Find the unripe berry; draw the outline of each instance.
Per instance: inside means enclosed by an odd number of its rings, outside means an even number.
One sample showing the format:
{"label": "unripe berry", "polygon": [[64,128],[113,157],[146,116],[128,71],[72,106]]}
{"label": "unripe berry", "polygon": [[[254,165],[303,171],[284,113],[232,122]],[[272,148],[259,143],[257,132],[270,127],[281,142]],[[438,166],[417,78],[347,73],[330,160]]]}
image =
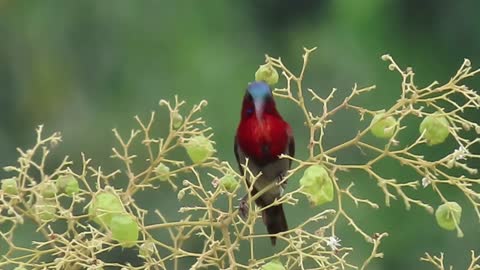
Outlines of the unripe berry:
{"label": "unripe berry", "polygon": [[183,118],[182,115],[177,112],[173,112],[172,119],[171,118],[173,128],[177,129],[181,126],[183,122]]}
{"label": "unripe berry", "polygon": [[434,145],[439,144],[445,141],[449,134],[449,123],[446,117],[439,114],[435,113],[424,118],[420,125],[419,131],[423,136],[426,140],[428,145]]}
{"label": "unripe berry", "polygon": [[155,172],[159,180],[164,181],[168,180],[170,175],[170,168],[164,164],[162,163],[161,163],[155,168]]}
{"label": "unripe berry", "polygon": [[66,175],[59,177],[56,181],[56,186],[59,191],[63,191],[65,193],[69,196],[71,196],[75,193],[77,193],[80,191],[79,184],[76,178],[72,175]]}
{"label": "unripe berry", "polygon": [[45,198],[54,198],[57,192],[57,188],[55,184],[51,181],[49,180],[45,180],[39,184],[38,187],[39,190],[41,195]]}
{"label": "unripe berry", "polygon": [[17,180],[14,176],[13,178],[9,178],[5,179],[2,180],[1,188],[4,193],[10,195],[17,195],[18,193],[18,187]]}
{"label": "unripe berry", "polygon": [[446,202],[438,207],[435,213],[436,220],[439,226],[444,229],[447,230],[453,230],[459,226],[461,217],[462,209],[460,205],[455,202]]}
{"label": "unripe berry", "polygon": [[300,184],[303,192],[307,194],[307,196],[312,204],[317,206],[333,200],[334,196],[333,182],[328,173],[324,167],[319,165],[313,165],[306,169],[303,176],[300,180]]}
{"label": "unripe berry", "polygon": [[198,135],[189,139],[187,143],[183,144],[186,149],[187,153],[192,161],[193,163],[198,164],[202,163],[210,157],[215,151],[212,144],[209,139],[202,135]]}
{"label": "unripe berry", "polygon": [[114,214],[112,218],[110,223],[109,228],[112,234],[112,238],[120,243],[122,247],[131,247],[135,245],[135,241],[137,241],[139,234],[139,227],[134,217],[129,214],[125,213],[119,214]]}
{"label": "unripe berry", "polygon": [[375,136],[379,138],[388,138],[392,137],[395,131],[396,127],[396,119],[392,116],[385,117],[385,113],[382,112],[375,115],[371,122],[371,133]]}
{"label": "unripe berry", "polygon": [[220,180],[220,186],[226,190],[226,191],[231,193],[234,192],[239,185],[238,181],[237,181],[233,175],[224,175]]}
{"label": "unripe berry", "polygon": [[262,266],[261,270],[284,270],[286,269],[279,260],[275,259]]}
{"label": "unripe berry", "polygon": [[55,201],[49,200],[38,200],[33,207],[35,214],[41,221],[46,222],[51,221],[55,219],[55,215],[57,211],[57,209]]}
{"label": "unripe berry", "polygon": [[90,204],[88,211],[89,216],[99,225],[106,225],[108,226],[114,214],[119,214],[125,212],[123,205],[120,199],[114,194],[110,192],[102,192],[95,195],[95,197]]}
{"label": "unripe berry", "polygon": [[255,74],[255,80],[258,81],[264,81],[271,86],[275,85],[278,82],[279,78],[278,72],[276,70],[271,64],[272,63],[266,63],[268,64],[261,65],[258,69]]}

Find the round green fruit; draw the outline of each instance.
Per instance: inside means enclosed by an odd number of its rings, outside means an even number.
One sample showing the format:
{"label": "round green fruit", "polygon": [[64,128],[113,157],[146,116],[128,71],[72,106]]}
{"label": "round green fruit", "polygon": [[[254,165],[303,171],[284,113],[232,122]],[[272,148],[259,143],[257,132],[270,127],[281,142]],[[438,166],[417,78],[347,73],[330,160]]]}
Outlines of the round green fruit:
{"label": "round green fruit", "polygon": [[159,180],[163,181],[167,181],[169,179],[170,173],[170,168],[164,164],[162,163],[161,163],[155,168],[155,172]]}
{"label": "round green fruit", "polygon": [[13,178],[9,178],[5,179],[2,180],[1,188],[4,193],[10,195],[17,195],[18,193],[18,187],[17,180],[14,176]]}
{"label": "round green fruit", "polygon": [[447,230],[453,230],[459,226],[461,217],[462,209],[460,205],[458,203],[454,202],[446,202],[438,207],[435,213],[436,220],[439,226],[444,229]]}
{"label": "round green fruit", "polygon": [[202,163],[210,157],[212,156],[215,151],[212,144],[209,139],[202,135],[198,135],[191,138],[184,145],[189,156],[193,163],[198,164]]}
{"label": "round green fruit", "polygon": [[395,131],[397,123],[395,118],[392,116],[385,117],[385,113],[377,113],[372,120],[371,125],[371,133],[375,136],[379,138],[391,138],[393,135]]}
{"label": "round green fruit", "polygon": [[258,81],[264,81],[271,86],[275,85],[277,83],[279,79],[279,75],[275,68],[269,63],[263,65],[262,66],[261,64],[255,74],[255,80]]}
{"label": "round green fruit", "polygon": [[90,204],[88,211],[89,216],[99,225],[109,225],[114,214],[119,214],[125,212],[123,205],[120,199],[114,194],[110,192],[101,192],[96,194],[94,198]]}
{"label": "round green fruit", "polygon": [[435,113],[424,118],[420,125],[419,132],[423,134],[423,138],[426,139],[428,145],[434,145],[438,144],[443,143],[450,133],[449,128],[449,123],[446,117],[439,114]]}
{"label": "round green fruit", "polygon": [[80,191],[79,184],[76,178],[72,175],[66,175],[59,177],[56,181],[56,186],[59,191],[61,191],[65,192],[68,196],[72,196],[74,193],[78,193]]}
{"label": "round green fruit", "polygon": [[333,183],[327,171],[323,166],[317,165],[313,165],[306,169],[303,176],[300,180],[300,184],[303,192],[307,194],[307,196],[312,204],[317,206],[332,201],[334,197],[334,192]]}
{"label": "round green fruit", "polygon": [[34,206],[33,206],[35,214],[41,221],[46,222],[54,220],[56,216],[57,209],[55,201],[47,200],[41,200],[36,202]]}
{"label": "round green fruit", "polygon": [[181,126],[183,122],[183,118],[182,115],[177,112],[173,112],[172,119],[171,118],[173,128],[177,129]]}
{"label": "round green fruit", "polygon": [[126,213],[116,214],[113,215],[110,223],[109,228],[112,234],[112,238],[120,243],[122,247],[130,247],[134,246],[138,238],[139,234],[139,227],[134,217]]}
{"label": "round green fruit", "polygon": [[268,263],[262,266],[261,270],[286,270],[286,269],[279,260],[273,260]]}
{"label": "round green fruit", "polygon": [[220,186],[230,193],[234,192],[239,185],[238,181],[237,181],[233,175],[224,175],[220,180]]}
{"label": "round green fruit", "polygon": [[54,198],[57,192],[57,188],[55,184],[51,181],[50,180],[46,180],[42,182],[38,185],[38,186],[40,193],[44,198]]}

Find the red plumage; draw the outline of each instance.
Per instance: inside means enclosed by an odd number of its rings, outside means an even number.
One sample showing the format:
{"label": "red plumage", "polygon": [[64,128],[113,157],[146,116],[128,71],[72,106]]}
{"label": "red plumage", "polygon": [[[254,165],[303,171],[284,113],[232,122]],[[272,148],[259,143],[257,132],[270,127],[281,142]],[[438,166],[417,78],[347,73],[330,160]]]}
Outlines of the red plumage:
{"label": "red plumage", "polygon": [[278,156],[285,152],[291,136],[291,129],[288,123],[284,121],[276,109],[276,107],[273,99],[267,100],[264,106],[265,106],[261,120],[256,118],[255,114],[248,112],[255,111],[253,101],[249,98],[245,96],[243,104],[241,120],[237,130],[237,140],[239,145],[248,157],[259,163],[266,163],[278,159]]}

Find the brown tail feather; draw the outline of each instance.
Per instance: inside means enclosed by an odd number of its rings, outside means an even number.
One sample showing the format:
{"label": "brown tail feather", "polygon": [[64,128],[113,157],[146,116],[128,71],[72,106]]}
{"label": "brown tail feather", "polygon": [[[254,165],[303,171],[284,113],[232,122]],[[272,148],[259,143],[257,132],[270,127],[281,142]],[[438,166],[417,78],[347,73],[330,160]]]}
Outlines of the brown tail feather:
{"label": "brown tail feather", "polygon": [[[285,215],[283,209],[282,205],[274,205],[264,210],[262,214],[263,220],[267,228],[268,233],[271,234],[275,234],[289,230],[288,229],[288,227]],[[276,237],[272,235],[271,239],[272,245],[276,245]]]}

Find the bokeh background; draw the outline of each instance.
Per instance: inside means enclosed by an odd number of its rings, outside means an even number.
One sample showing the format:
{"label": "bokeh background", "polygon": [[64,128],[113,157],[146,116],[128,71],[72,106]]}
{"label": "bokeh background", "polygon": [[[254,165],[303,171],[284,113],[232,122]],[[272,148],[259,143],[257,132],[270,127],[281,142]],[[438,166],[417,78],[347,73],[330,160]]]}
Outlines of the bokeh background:
{"label": "bokeh background", "polygon": [[[413,66],[417,76],[419,87],[435,80],[446,82],[467,57],[478,68],[480,61],[480,1],[357,0],[169,1],[16,1],[0,0],[0,165],[10,165],[16,161],[16,148],[32,146],[35,126],[45,124],[47,131],[62,131],[64,142],[56,149],[54,161],[68,153],[77,162],[82,151],[108,169],[120,165],[109,158],[113,140],[111,129],[116,127],[125,133],[135,126],[133,115],[147,116],[151,110],[158,110],[159,99],[172,99],[175,93],[192,104],[206,98],[209,103],[203,116],[214,129],[217,152],[220,158],[233,162],[232,140],[237,124],[242,96],[258,65],[263,63],[265,54],[282,57],[285,63],[295,71],[300,67],[302,47],[319,47],[312,57],[305,84],[324,96],[334,87],[339,89],[339,100],[344,97],[356,82],[360,87],[376,84],[378,88],[374,94],[359,98],[359,104],[376,110],[393,104],[399,95],[400,75],[389,71],[380,56],[385,53],[391,54],[401,66]],[[473,212],[457,192],[452,191],[449,198],[464,203],[464,217],[462,223],[466,237],[458,239],[454,232],[443,231],[435,224],[434,217],[416,206],[407,212],[400,201],[379,210],[350,206],[350,212],[362,227],[370,233],[388,231],[390,235],[381,246],[386,258],[374,262],[370,269],[432,269],[418,260],[425,251],[447,253],[447,262],[465,268],[470,257],[469,250],[480,251],[480,226]],[[326,137],[326,144],[331,146],[352,137],[356,130],[368,124],[346,114],[338,117]],[[149,209],[161,209],[168,217],[175,218],[177,207],[164,207],[177,199],[167,186],[159,191],[143,193],[137,200]],[[298,157],[305,157],[307,132],[302,124],[300,111],[285,101],[278,101],[280,108],[286,119],[292,123],[297,140]],[[369,253],[368,246],[344,223],[337,233],[344,245],[357,247],[353,261],[363,261]],[[362,175],[351,175],[350,179],[356,181],[356,193],[382,203],[382,196],[373,181]],[[329,207],[311,208],[306,204],[300,206],[301,211],[288,206],[286,210],[290,224],[297,224],[304,216]],[[113,251],[109,260],[129,261],[138,265],[137,250]],[[338,157],[341,162],[360,162],[368,158],[353,150]],[[386,163],[381,169],[402,180],[407,180],[401,167]],[[29,224],[17,240],[28,244],[35,237],[27,231]],[[430,196],[433,206],[439,203],[430,190],[420,191],[417,196]],[[471,88],[480,89],[479,78],[467,81]],[[414,127],[403,135],[409,139],[418,135]],[[265,254],[271,252],[266,240],[259,249]],[[454,141],[450,138],[444,148],[455,149]],[[470,112],[470,119],[479,118],[478,112]],[[167,120],[164,113],[159,123]]]}

